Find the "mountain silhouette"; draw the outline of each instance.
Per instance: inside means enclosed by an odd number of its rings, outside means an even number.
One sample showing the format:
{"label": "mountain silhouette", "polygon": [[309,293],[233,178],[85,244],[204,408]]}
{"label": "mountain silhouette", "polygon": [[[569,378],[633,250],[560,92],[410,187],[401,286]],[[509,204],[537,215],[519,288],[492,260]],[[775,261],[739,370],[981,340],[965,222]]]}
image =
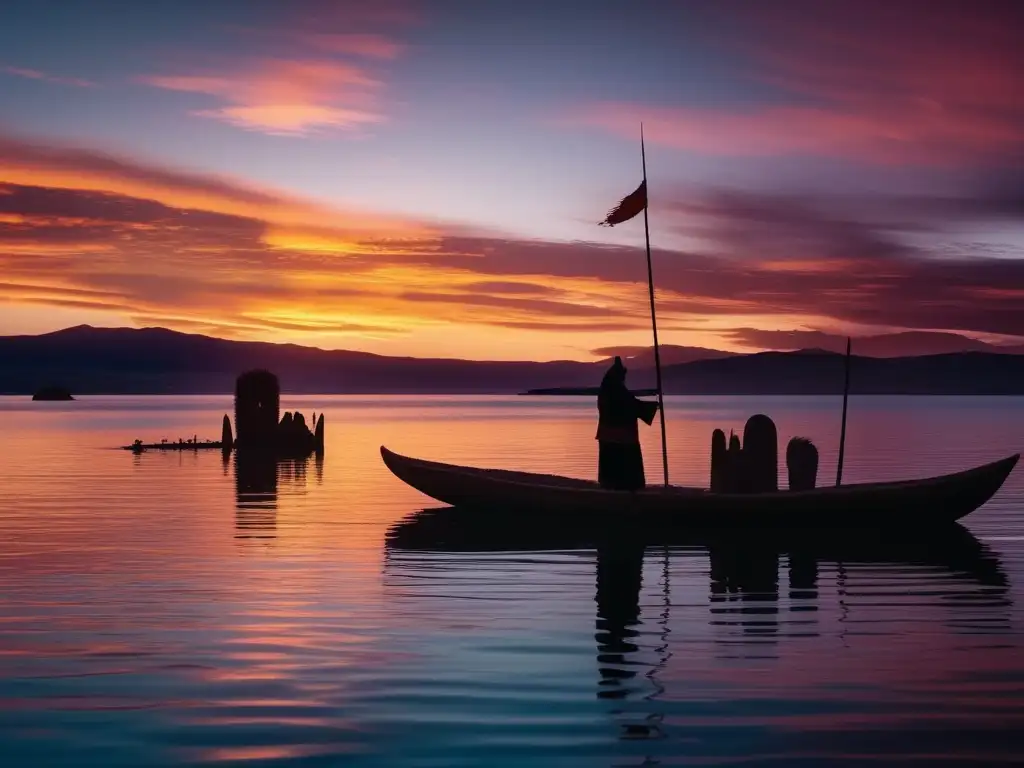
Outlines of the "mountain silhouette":
{"label": "mountain silhouette", "polygon": [[[921,356],[967,352],[987,352],[999,354],[1024,354],[1024,344],[998,345],[954,333],[933,331],[905,331],[901,332],[855,337],[854,342],[855,353],[868,357],[898,357]],[[735,342],[763,350],[788,351],[815,349],[822,351],[841,353],[845,351],[847,336],[817,331],[775,331],[744,328],[734,330],[728,334]]]}
{"label": "mountain silhouette", "polygon": [[[853,355],[850,364],[850,394],[856,394],[1015,395],[1024,394],[1024,355],[1008,355],[983,352],[966,352],[947,354],[896,358],[875,358]],[[663,368],[665,392],[671,394],[800,394],[809,395],[842,393],[845,355],[829,352],[797,351],[793,352],[767,352],[691,363]]]}
{"label": "mountain silhouette", "polygon": [[[662,344],[658,347],[662,366],[691,362],[708,359],[717,359],[735,356],[741,353],[704,348]],[[630,368],[654,367],[654,356],[653,347],[641,346],[623,346],[621,347],[605,347],[592,350],[592,354],[599,355],[610,362],[616,356],[620,356]]]}
{"label": "mountain silhouette", "polygon": [[[284,391],[295,393],[452,393],[516,393],[532,389],[579,389],[598,386],[608,360],[593,362],[559,361],[544,362],[480,361],[383,356],[364,352],[319,349],[291,344],[233,341],[157,328],[133,329],[78,326],[49,334],[0,337],[0,394],[30,394],[45,382],[59,381],[77,394],[199,394],[232,392],[238,372],[254,368],[266,368],[279,373]],[[830,351],[800,350],[792,352],[730,353],[672,364],[662,360],[666,394],[834,394],[842,391],[843,356]],[[1024,394],[1024,355],[998,354],[984,351],[894,358],[853,357],[850,388],[852,394]],[[629,386],[635,390],[654,387],[655,375],[642,350],[630,364]]]}
{"label": "mountain silhouette", "polygon": [[600,379],[601,364],[570,361],[538,362],[494,362],[383,356],[364,352],[327,350],[290,344],[234,341],[156,328],[101,328],[78,326],[43,335],[0,337],[0,393],[15,394],[32,393],[43,383],[59,381],[78,394],[196,394],[233,392],[235,379],[240,371],[263,367],[279,374],[283,390],[295,393],[471,393],[516,392],[533,386],[588,385]]}

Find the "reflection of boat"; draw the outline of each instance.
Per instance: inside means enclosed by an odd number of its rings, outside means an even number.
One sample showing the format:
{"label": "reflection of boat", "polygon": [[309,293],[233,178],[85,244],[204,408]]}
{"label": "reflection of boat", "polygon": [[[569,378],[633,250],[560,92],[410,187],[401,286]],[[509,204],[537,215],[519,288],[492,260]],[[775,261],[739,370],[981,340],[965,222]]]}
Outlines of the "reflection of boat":
{"label": "reflection of boat", "polygon": [[525,527],[519,514],[497,512],[485,516],[466,509],[448,507],[420,511],[395,524],[388,532],[385,546],[393,551],[456,552],[491,552],[592,550],[625,537],[634,540],[639,537],[643,545],[707,550],[713,561],[712,578],[724,591],[742,591],[749,580],[747,573],[754,562],[788,555],[793,589],[815,590],[817,564],[823,561],[850,564],[897,564],[939,568],[951,574],[962,574],[981,586],[1006,589],[1008,581],[994,553],[959,523],[928,530],[927,536],[901,531],[882,537],[867,532],[863,536],[844,530],[818,532],[810,536],[763,533],[740,542],[727,530],[686,531],[677,529],[638,531],[629,520],[613,521],[595,519],[589,524],[573,521],[553,522],[543,526]]}
{"label": "reflection of boat", "polygon": [[[385,571],[395,576],[396,600],[422,596],[423,605],[408,608],[419,617],[427,610],[449,627],[455,622],[440,600],[449,599],[461,625],[489,627],[499,617],[550,616],[549,600],[560,598],[561,572],[567,573],[565,591],[580,589],[574,578],[579,569],[562,564],[570,556],[595,567],[594,651],[596,659],[596,692],[622,740],[643,742],[627,749],[658,751],[648,740],[672,737],[674,706],[687,689],[678,690],[680,671],[671,669],[670,657],[683,657],[682,668],[700,664],[701,649],[726,660],[782,658],[782,648],[829,649],[806,638],[823,635],[842,638],[848,630],[870,632],[870,622],[893,622],[893,605],[907,606],[909,623],[923,621],[927,634],[935,633],[933,608],[943,608],[949,631],[1010,632],[1012,611],[1008,581],[995,554],[961,525],[952,524],[917,537],[901,530],[886,538],[842,533],[805,537],[763,535],[741,539],[721,533],[668,530],[652,534],[621,520],[528,527],[513,513],[486,515],[451,507],[419,511],[392,526],[386,537]],[[669,599],[673,581],[683,579],[682,599]],[[703,609],[697,580],[710,586]],[[493,607],[507,593],[515,607]],[[704,610],[706,630],[692,622]],[[664,605],[654,603],[655,592],[664,593]],[[528,596],[534,580],[539,585],[534,598]],[[675,630],[682,636],[673,644],[669,638]],[[663,568],[652,569],[655,560],[664,560]],[[670,612],[682,612],[673,626]],[[707,568],[692,562],[706,558]]]}
{"label": "reflection of boat", "polygon": [[983,505],[997,492],[1018,461],[1020,454],[961,472],[917,480],[826,487],[805,491],[785,491],[757,494],[719,494],[696,488],[652,486],[635,493],[601,489],[596,482],[552,475],[466,467],[416,459],[396,454],[381,446],[382,459],[393,474],[417,490],[443,503],[470,508],[518,510],[522,516],[537,515],[537,525],[549,525],[553,516],[578,514],[589,516],[627,512],[653,522],[697,528],[840,526],[869,526],[920,525],[956,521]]}

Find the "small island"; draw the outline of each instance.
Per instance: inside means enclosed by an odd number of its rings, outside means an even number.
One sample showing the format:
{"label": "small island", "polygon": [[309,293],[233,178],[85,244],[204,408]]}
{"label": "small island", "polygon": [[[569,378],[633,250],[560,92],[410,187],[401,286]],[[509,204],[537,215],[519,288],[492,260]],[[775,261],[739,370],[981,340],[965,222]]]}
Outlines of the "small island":
{"label": "small island", "polygon": [[75,399],[68,390],[62,387],[50,386],[39,388],[32,397],[32,401],[72,401]]}

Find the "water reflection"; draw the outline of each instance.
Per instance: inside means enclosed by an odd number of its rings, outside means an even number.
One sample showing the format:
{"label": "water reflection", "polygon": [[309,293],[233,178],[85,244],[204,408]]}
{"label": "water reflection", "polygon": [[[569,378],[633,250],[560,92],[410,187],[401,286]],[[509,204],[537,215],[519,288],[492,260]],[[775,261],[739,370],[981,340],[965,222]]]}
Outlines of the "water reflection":
{"label": "water reflection", "polygon": [[733,623],[730,617],[734,615],[742,633],[748,640],[772,644],[776,639],[779,627],[779,567],[780,553],[776,548],[753,540],[740,539],[735,541],[721,541],[708,546],[712,624]]}
{"label": "water reflection", "polygon": [[619,525],[586,525],[576,521],[536,524],[514,515],[474,512],[447,507],[421,510],[391,526],[386,535],[387,549],[443,553],[578,550],[596,550],[599,555],[618,547],[672,547],[677,555],[700,550],[709,557],[711,592],[715,597],[769,595],[779,600],[779,562],[787,559],[790,597],[813,600],[819,597],[819,572],[822,564],[923,566],[961,576],[1004,595],[1008,594],[1008,579],[996,554],[959,523],[922,532],[820,530],[811,535],[761,532],[744,538],[727,531],[688,532],[683,530],[648,533],[625,522]]}
{"label": "water reflection", "polygon": [[604,540],[598,544],[595,599],[597,606],[596,629],[595,637],[598,647],[598,663],[602,686],[598,693],[599,698],[615,699],[623,698],[628,694],[623,682],[637,675],[636,665],[627,658],[639,649],[634,641],[638,634],[636,627],[641,624],[639,598],[642,582],[644,551],[643,543],[635,539],[626,538],[618,541]]}
{"label": "water reflection", "polygon": [[[595,637],[597,652],[598,682],[597,699],[607,701],[619,701],[636,696],[640,688],[633,684],[641,670],[655,690],[643,698],[650,700],[663,691],[656,674],[669,658],[667,639],[667,612],[661,616],[664,620],[660,637],[661,642],[654,650],[659,660],[653,664],[644,661],[640,639],[642,625],[640,599],[643,582],[645,546],[642,540],[626,530],[616,530],[613,536],[603,536],[596,546]],[[663,736],[660,725],[665,714],[656,707],[647,713],[639,713],[620,707],[613,707],[608,712],[619,726],[619,738],[634,740],[659,738]]]}
{"label": "water reflection", "polygon": [[[272,539],[276,536],[279,483],[293,492],[305,493],[310,458],[301,458],[278,460],[272,455],[261,452],[235,452],[234,461],[236,508],[236,539]],[[317,455],[315,459],[315,475],[318,485],[323,482],[323,455]]]}
{"label": "water reflection", "polygon": [[[1012,606],[1007,577],[995,553],[961,526],[916,535],[856,536],[845,534],[826,539],[738,539],[733,535],[667,535],[654,539],[624,525],[617,529],[549,525],[531,529],[524,521],[451,509],[421,511],[390,528],[386,540],[385,569],[422,568],[423,561],[396,556],[417,551],[431,561],[430,600],[445,592],[445,579],[466,587],[467,571],[453,553],[500,553],[553,552],[595,556],[596,698],[615,703],[609,713],[620,724],[620,738],[661,738],[665,703],[687,696],[687,689],[671,690],[682,682],[665,668],[670,655],[686,649],[685,641],[669,642],[669,613],[676,606],[691,621],[703,609],[681,583],[684,595],[671,601],[670,567],[693,575],[693,559],[707,557],[705,633],[689,624],[682,631],[683,635],[707,637],[714,656],[746,664],[752,660],[779,659],[783,646],[828,632],[834,636],[857,630],[861,637],[888,635],[896,641],[922,636],[937,638],[934,621],[951,633],[1009,633]],[[642,595],[660,592],[657,584],[644,585],[644,575],[663,562],[665,600],[664,611],[642,604]],[[819,625],[822,612],[839,623],[823,630]],[[626,708],[625,700],[642,700],[642,711]],[[543,613],[542,597],[534,608]],[[953,638],[939,643],[955,647]]]}

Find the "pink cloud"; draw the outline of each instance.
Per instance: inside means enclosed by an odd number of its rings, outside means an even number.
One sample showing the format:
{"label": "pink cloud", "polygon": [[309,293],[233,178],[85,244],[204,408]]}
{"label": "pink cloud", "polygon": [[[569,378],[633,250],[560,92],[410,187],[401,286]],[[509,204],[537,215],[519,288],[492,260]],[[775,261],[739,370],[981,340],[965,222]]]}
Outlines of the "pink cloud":
{"label": "pink cloud", "polygon": [[944,165],[1004,153],[1024,146],[1024,127],[993,116],[952,114],[930,101],[903,104],[817,107],[772,107],[733,111],[662,107],[625,103],[600,103],[577,110],[570,119],[634,140],[638,125],[642,120],[648,140],[673,148],[725,156],[770,156],[794,154],[829,156],[882,163]]}
{"label": "pink cloud", "polygon": [[1019,44],[1012,19],[964,5],[936,3],[925,13],[911,6],[797,2],[750,4],[740,10],[726,3],[708,12],[713,29],[706,37],[720,43],[729,56],[746,63],[748,79],[777,90],[770,102],[747,107],[702,108],[679,104],[593,103],[570,111],[569,120],[634,139],[640,119],[651,141],[689,151],[728,156],[817,155],[877,163],[954,166],[977,160],[995,160],[1024,149],[1024,112],[1020,108],[1019,94],[1024,91],[1024,51]]}
{"label": "pink cloud", "polygon": [[419,0],[375,0],[370,4],[347,0],[305,0],[271,26],[251,27],[244,25],[228,27],[233,34],[245,36],[248,53],[244,58],[213,60],[194,69],[173,71],[138,78],[143,82],[162,89],[203,95],[217,100],[217,105],[192,110],[192,114],[225,122],[240,128],[275,135],[295,136],[354,131],[386,120],[381,100],[385,85],[376,69],[400,56],[405,46],[392,35],[395,28],[419,21]]}
{"label": "pink cloud", "polygon": [[329,129],[351,129],[364,124],[381,122],[385,117],[375,108],[376,94],[383,84],[359,68],[346,63],[322,60],[291,60],[271,59],[254,62],[229,74],[194,74],[144,77],[142,81],[159,88],[218,97],[223,105],[210,109],[197,110],[195,114],[221,120],[246,129],[285,135],[306,135]]}

